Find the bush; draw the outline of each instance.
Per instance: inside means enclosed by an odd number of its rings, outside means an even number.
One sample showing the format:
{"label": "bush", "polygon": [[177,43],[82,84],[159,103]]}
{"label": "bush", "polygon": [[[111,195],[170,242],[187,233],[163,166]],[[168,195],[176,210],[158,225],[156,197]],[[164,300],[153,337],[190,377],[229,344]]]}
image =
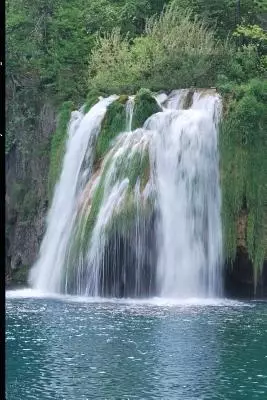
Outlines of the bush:
{"label": "bush", "polygon": [[145,34],[135,39],[131,42],[127,36],[123,37],[117,29],[103,37],[98,36],[97,45],[92,53],[89,71],[89,77],[90,87],[99,90],[107,90],[111,93],[116,92],[134,93],[142,87],[147,87],[153,90],[169,90],[184,87],[196,86],[207,87],[215,84],[217,73],[223,66],[231,56],[230,47],[216,40],[214,32],[207,28],[206,24],[196,19],[191,20],[193,14],[189,10],[182,12],[174,3],[165,8],[159,18],[154,17],[147,20]]}

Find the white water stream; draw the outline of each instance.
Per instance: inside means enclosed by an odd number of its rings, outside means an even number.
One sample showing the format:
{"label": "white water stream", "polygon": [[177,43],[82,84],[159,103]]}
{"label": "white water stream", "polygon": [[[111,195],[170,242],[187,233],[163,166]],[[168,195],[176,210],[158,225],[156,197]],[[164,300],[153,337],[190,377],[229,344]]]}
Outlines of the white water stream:
{"label": "white water stream", "polygon": [[186,93],[182,90],[171,94],[170,99],[165,103],[166,111],[152,116],[147,123],[148,127],[158,132],[155,143],[156,173],[158,197],[158,207],[160,214],[160,218],[158,226],[158,285],[161,296],[166,297],[214,296],[221,294],[221,284],[222,244],[220,210],[221,204],[219,181],[217,142],[217,127],[220,110],[220,101],[218,96],[201,93],[194,93],[190,110],[174,111],[174,107],[179,109],[183,103]]}
{"label": "white water stream", "polygon": [[[77,199],[77,193],[79,189],[79,180],[83,161],[86,155],[86,152],[92,143],[99,131],[101,122],[105,114],[107,106],[117,98],[117,96],[112,96],[102,100],[95,105],[91,109],[85,116],[80,111],[73,112],[69,125],[66,149],[60,178],[56,186],[51,207],[48,214],[47,223],[47,229],[40,250],[39,258],[33,267],[30,274],[30,282],[36,289],[56,292],[60,292],[61,277],[71,232],[76,216],[77,209],[76,205]],[[89,149],[90,157],[93,149]]]}

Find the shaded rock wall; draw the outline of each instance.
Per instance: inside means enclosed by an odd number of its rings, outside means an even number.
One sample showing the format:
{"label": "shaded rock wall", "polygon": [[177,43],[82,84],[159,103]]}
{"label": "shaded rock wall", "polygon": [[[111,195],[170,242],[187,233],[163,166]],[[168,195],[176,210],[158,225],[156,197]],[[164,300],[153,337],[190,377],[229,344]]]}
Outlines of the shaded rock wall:
{"label": "shaded rock wall", "polygon": [[[6,259],[6,282],[7,286],[20,284],[25,284],[29,268],[36,259],[45,228],[45,220],[48,204],[47,180],[49,167],[50,145],[51,137],[56,125],[55,110],[51,104],[46,103],[41,106],[39,116],[34,127],[34,140],[26,148],[22,148],[17,143],[12,147],[6,156],[6,239],[5,243]],[[17,131],[17,136],[21,133]]]}
{"label": "shaded rock wall", "polygon": [[230,264],[226,264],[224,272],[224,282],[225,296],[228,297],[242,299],[267,298],[267,262],[265,261],[262,274],[256,288],[254,284],[253,267],[252,263],[249,259],[248,253],[242,248],[238,248],[237,251],[236,258],[232,265]]}

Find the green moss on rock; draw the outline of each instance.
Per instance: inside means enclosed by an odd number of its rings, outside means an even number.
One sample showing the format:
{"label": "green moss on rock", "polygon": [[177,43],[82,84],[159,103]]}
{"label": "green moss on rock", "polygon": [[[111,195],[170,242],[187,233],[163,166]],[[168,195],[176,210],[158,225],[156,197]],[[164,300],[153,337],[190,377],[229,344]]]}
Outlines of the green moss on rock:
{"label": "green moss on rock", "polygon": [[142,201],[138,203],[135,200],[133,191],[128,191],[119,211],[114,213],[110,221],[107,225],[105,229],[106,235],[110,237],[110,236],[114,234],[125,235],[131,231],[131,230],[136,228],[136,224],[143,224],[150,219],[153,213],[154,209],[154,201]]}
{"label": "green moss on rock", "polygon": [[111,143],[118,134],[122,132],[126,129],[126,115],[125,104],[127,100],[126,96],[121,96],[120,98],[112,103],[108,106],[107,111],[103,120],[101,130],[98,137],[96,145],[95,158],[95,163],[99,162],[102,159],[109,149]]}
{"label": "green moss on rock", "polygon": [[246,247],[254,268],[255,285],[262,270],[266,249],[267,240],[266,233],[267,207],[266,203],[267,193],[266,177],[267,171],[267,150],[266,129],[267,121],[266,104],[267,82],[263,82],[253,79],[245,85],[237,87],[233,86],[230,98],[227,90],[226,98],[228,103],[225,108],[227,112],[221,125],[220,134],[221,181],[222,189],[222,214],[225,255],[231,262],[235,259],[237,244],[237,221],[241,212],[245,211],[247,215],[246,234]]}
{"label": "green moss on rock", "polygon": [[162,111],[161,110],[158,104],[152,94],[150,90],[146,89],[140,89],[135,98],[135,104],[133,113],[132,128],[133,129],[135,129],[143,126],[144,122],[152,115],[157,112]]}
{"label": "green moss on rock", "polygon": [[139,151],[131,152],[131,149],[127,149],[129,150],[122,154],[116,158],[116,170],[113,176],[114,183],[117,181],[121,181],[126,178],[130,179],[129,180],[129,189],[133,190],[139,177],[142,191],[149,179],[150,173],[150,166],[149,153],[148,149],[141,152]]}

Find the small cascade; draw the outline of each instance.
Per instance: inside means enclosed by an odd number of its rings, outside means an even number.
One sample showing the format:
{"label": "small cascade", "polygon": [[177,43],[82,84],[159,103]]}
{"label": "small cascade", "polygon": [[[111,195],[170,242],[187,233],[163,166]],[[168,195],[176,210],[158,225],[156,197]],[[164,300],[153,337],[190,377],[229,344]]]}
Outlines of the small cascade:
{"label": "small cascade", "polygon": [[56,186],[51,207],[47,219],[47,229],[41,245],[39,259],[33,267],[30,274],[30,282],[36,289],[53,292],[61,292],[61,279],[67,250],[74,222],[76,218],[76,200],[77,192],[82,189],[80,186],[81,182],[82,166],[86,155],[92,157],[92,149],[101,125],[107,106],[117,98],[117,96],[110,96],[96,104],[86,115],[77,111],[73,113],[69,124],[67,145],[60,178]]}
{"label": "small cascade", "polygon": [[[113,296],[120,297],[128,295],[135,297],[150,293],[152,286],[152,272],[143,272],[152,268],[153,264],[148,261],[151,238],[148,201],[151,194],[148,183],[149,177],[144,176],[149,168],[148,147],[152,132],[137,129],[133,132],[125,132],[120,135],[104,161],[101,172],[85,197],[87,200],[80,211],[79,220],[73,242],[74,246],[70,250],[66,279],[67,292],[72,291],[73,279],[72,273],[73,261],[77,263],[79,273],[75,276],[79,279],[75,284],[75,292],[82,295],[95,296]],[[149,276],[150,282],[144,283],[144,275]],[[93,207],[99,210],[96,215],[92,214]],[[78,246],[78,251],[75,255],[76,242]]]}
{"label": "small cascade", "polygon": [[160,296],[165,297],[208,297],[221,295],[221,283],[222,245],[220,211],[219,160],[217,148],[217,137],[221,103],[218,95],[213,91],[203,90],[195,91],[184,89],[165,94],[154,96],[162,111],[152,115],[141,128],[131,130],[134,113],[134,96],[130,96],[125,105],[125,131],[119,133],[99,162],[94,164],[94,151],[106,109],[118,97],[114,96],[101,100],[85,115],[81,112],[73,113],[69,126],[67,146],[60,179],[56,187],[52,204],[48,217],[47,229],[40,251],[40,257],[31,272],[30,280],[35,288],[52,292],[63,292],[89,296],[138,297]]}
{"label": "small cascade", "polygon": [[162,104],[164,108],[178,110],[189,108],[190,102],[191,92],[193,96],[193,92],[188,89],[182,89],[178,90],[173,90],[167,98]]}
{"label": "small cascade", "polygon": [[132,130],[132,123],[134,107],[134,96],[129,96],[129,97],[126,104],[126,131],[128,131],[128,132]]}

